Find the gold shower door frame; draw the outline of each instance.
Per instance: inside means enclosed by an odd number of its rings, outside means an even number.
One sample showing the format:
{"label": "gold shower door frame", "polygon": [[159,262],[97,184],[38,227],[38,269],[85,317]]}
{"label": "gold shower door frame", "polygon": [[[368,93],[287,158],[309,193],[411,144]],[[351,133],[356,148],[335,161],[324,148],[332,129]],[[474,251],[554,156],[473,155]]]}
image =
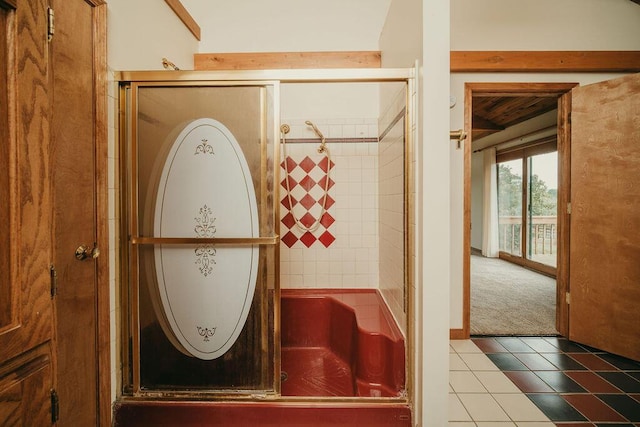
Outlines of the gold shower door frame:
{"label": "gold shower door frame", "polygon": [[[120,88],[120,150],[121,206],[120,256],[121,298],[123,304],[122,329],[123,343],[129,343],[122,353],[123,379],[123,393],[136,396],[160,395],[170,397],[208,396],[217,398],[280,394],[280,380],[279,277],[279,224],[276,200],[278,200],[279,164],[278,126],[279,122],[279,81],[248,81],[236,82],[214,81],[182,82],[178,81],[124,82]],[[139,115],[140,91],[149,88],[178,88],[182,89],[219,88],[259,88],[260,130],[260,168],[258,185],[254,185],[258,197],[259,237],[218,238],[168,237],[154,237],[140,232],[138,151],[139,147]],[[191,388],[187,387],[172,389],[170,384],[149,389],[141,383],[140,274],[140,253],[144,248],[162,244],[195,246],[203,244],[234,247],[259,246],[260,251],[255,293],[260,293],[260,309],[261,333],[258,357],[263,368],[256,388],[229,387],[217,388]],[[273,173],[273,181],[268,182],[268,173]],[[250,167],[255,184],[255,171]],[[269,235],[262,235],[266,229]]]}
{"label": "gold shower door frame", "polygon": [[[416,255],[415,236],[416,215],[415,162],[414,142],[417,129],[417,118],[416,113],[417,91],[416,78],[419,68],[368,69],[303,69],[210,71],[120,71],[116,77],[120,82],[120,112],[126,111],[127,93],[132,87],[154,85],[217,85],[221,86],[251,84],[274,85],[274,141],[279,141],[280,95],[279,83],[330,83],[361,82],[378,83],[397,82],[406,84],[405,117],[404,203],[407,208],[404,215],[405,253],[404,261],[406,300],[406,351],[405,355],[407,396],[403,397],[337,397],[281,396],[279,375],[281,363],[280,352],[280,300],[279,277],[279,249],[274,253],[276,293],[274,304],[274,337],[276,350],[273,394],[267,395],[280,401],[307,402],[404,402],[413,407],[417,391],[415,358],[416,350],[415,336],[417,319],[415,307],[420,301],[419,291],[415,285],[416,267],[414,261]],[[206,397],[225,400],[263,400],[264,396],[256,393],[245,394],[231,393],[205,393],[201,392],[176,394],[172,393],[142,393],[133,375],[136,367],[123,364],[124,394],[150,398],[173,397],[202,399]],[[275,201],[279,199],[279,145],[274,154],[273,171],[275,185],[273,190]],[[125,141],[127,136],[132,130],[121,116],[120,140]],[[120,264],[125,267],[130,261],[126,245],[121,244]],[[274,226],[276,242],[279,246],[279,204],[275,202],[276,218]],[[123,280],[121,300],[125,308],[137,301],[128,301],[126,297],[127,282]],[[125,320],[122,343],[129,343]],[[130,206],[123,206],[122,212],[130,212]],[[122,171],[127,171],[125,163],[121,161]],[[125,195],[123,201],[125,205],[130,196]],[[123,228],[122,235],[126,236],[128,231]],[[124,180],[122,188],[127,189]],[[126,150],[126,143],[121,150]],[[123,270],[121,277],[126,277]]]}

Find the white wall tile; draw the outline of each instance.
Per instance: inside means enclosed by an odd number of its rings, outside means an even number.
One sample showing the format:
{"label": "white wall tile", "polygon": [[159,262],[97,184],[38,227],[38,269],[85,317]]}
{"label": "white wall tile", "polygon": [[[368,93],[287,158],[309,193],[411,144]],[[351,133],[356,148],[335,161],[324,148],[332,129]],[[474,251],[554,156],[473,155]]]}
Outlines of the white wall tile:
{"label": "white wall tile", "polygon": [[343,136],[343,125],[330,125],[328,135],[325,135],[325,137],[330,138],[342,138]]}
{"label": "white wall tile", "polygon": [[[303,283],[296,286],[339,287],[377,287],[378,238],[376,222],[378,218],[377,212],[377,143],[348,142],[330,142],[328,146],[332,160],[335,165],[330,175],[335,184],[328,192],[335,201],[329,212],[336,221],[328,228],[336,239],[329,248],[322,247],[320,243],[316,243],[309,249],[298,243],[292,248],[287,248],[283,243],[281,257],[281,276],[294,276],[303,275]],[[328,138],[377,137],[377,118],[359,118],[335,119],[310,118]],[[290,138],[316,138],[302,119],[282,120],[291,126]],[[311,150],[315,151],[315,142],[312,148],[303,143],[287,144],[287,155],[302,157]],[[290,278],[281,281],[281,287],[295,287],[299,281]],[[315,281],[309,276],[316,275]]]}
{"label": "white wall tile", "polygon": [[350,124],[346,124],[342,126],[342,136],[345,138],[355,138],[356,136],[356,129],[355,125]]}

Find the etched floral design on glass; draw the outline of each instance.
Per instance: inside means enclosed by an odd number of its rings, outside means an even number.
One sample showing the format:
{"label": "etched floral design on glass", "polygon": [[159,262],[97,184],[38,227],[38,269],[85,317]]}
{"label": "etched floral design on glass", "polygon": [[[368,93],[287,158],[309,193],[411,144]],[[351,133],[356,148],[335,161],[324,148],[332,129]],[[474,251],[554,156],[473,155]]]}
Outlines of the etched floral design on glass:
{"label": "etched floral design on glass", "polygon": [[[194,218],[196,223],[194,230],[198,238],[214,238],[216,231],[215,220],[216,220],[211,209],[206,205],[205,205],[199,209],[199,216]],[[213,273],[213,267],[216,263],[215,259],[216,251],[215,246],[211,244],[199,245],[195,250],[196,259],[195,264],[198,265],[200,272],[206,277]]]}
{"label": "etched floral design on glass", "polygon": [[212,145],[208,144],[208,140],[206,139],[202,139],[201,141],[202,143],[196,146],[196,149],[194,155],[203,154],[209,154],[213,155],[215,154]]}
{"label": "etched floral design on glass", "polygon": [[216,328],[217,327],[209,328],[205,328],[198,326],[197,325],[197,330],[200,336],[201,336],[205,339],[202,341],[208,342],[210,337],[211,337],[215,334]]}

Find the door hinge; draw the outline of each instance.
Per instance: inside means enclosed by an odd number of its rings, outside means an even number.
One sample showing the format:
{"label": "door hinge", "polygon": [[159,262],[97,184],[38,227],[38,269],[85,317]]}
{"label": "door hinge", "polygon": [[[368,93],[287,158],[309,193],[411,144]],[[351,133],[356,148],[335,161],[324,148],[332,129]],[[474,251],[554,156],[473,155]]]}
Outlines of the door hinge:
{"label": "door hinge", "polygon": [[57,293],[57,272],[53,264],[50,267],[50,271],[51,291],[51,298],[55,297]]}
{"label": "door hinge", "polygon": [[54,14],[54,10],[53,9],[49,7],[48,9],[47,18],[47,39],[49,42],[52,40],[55,30]]}
{"label": "door hinge", "polygon": [[568,292],[566,292],[565,295],[566,304],[570,304],[570,293]]}
{"label": "door hinge", "polygon": [[59,419],[59,397],[55,389],[51,389],[51,420],[52,424],[55,424]]}
{"label": "door hinge", "polygon": [[568,204],[567,202],[567,214],[571,214],[572,213],[572,209],[570,201]]}

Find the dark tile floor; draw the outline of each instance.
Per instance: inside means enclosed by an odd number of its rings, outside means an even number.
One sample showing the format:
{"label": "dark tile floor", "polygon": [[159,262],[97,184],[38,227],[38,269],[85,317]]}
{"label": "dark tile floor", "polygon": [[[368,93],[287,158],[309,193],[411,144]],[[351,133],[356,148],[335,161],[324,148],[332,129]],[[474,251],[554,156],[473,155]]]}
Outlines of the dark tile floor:
{"label": "dark tile floor", "polygon": [[640,363],[572,342],[562,337],[473,337],[472,341],[529,397],[557,426],[568,427],[640,427]]}

